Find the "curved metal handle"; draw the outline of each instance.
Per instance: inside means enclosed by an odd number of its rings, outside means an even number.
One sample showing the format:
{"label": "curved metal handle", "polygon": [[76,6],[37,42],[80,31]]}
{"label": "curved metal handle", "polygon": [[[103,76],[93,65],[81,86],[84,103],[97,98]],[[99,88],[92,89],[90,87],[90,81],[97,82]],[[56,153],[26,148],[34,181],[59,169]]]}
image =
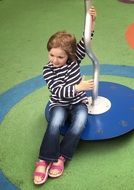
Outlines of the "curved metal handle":
{"label": "curved metal handle", "polygon": [[91,35],[91,28],[92,20],[91,16],[88,12],[88,11],[91,6],[91,0],[84,0],[85,2],[85,21],[84,38],[86,52],[88,56],[91,60],[93,65],[93,74],[94,84],[94,88],[92,92],[92,102],[93,106],[95,103],[96,98],[97,100],[98,94],[99,78],[99,64],[98,60],[94,54],[92,50],[90,45]]}

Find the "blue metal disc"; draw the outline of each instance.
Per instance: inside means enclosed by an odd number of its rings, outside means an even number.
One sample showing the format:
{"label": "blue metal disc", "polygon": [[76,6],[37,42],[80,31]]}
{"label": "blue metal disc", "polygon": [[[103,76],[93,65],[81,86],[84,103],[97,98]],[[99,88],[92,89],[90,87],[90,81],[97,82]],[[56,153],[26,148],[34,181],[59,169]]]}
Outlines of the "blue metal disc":
{"label": "blue metal disc", "polygon": [[[120,84],[109,82],[100,82],[99,85],[99,96],[101,96],[105,97],[111,101],[111,108],[106,112],[102,114],[96,115],[88,115],[88,120],[86,124],[86,127],[83,132],[81,136],[82,141],[83,140],[100,140],[112,138],[120,136],[133,130],[134,128],[134,90]],[[64,135],[67,130],[69,126],[69,123],[65,123],[67,124],[61,129],[61,134]],[[46,118],[50,117],[49,116],[48,109],[49,102],[45,110]],[[91,95],[88,91],[87,95],[91,97]]]}

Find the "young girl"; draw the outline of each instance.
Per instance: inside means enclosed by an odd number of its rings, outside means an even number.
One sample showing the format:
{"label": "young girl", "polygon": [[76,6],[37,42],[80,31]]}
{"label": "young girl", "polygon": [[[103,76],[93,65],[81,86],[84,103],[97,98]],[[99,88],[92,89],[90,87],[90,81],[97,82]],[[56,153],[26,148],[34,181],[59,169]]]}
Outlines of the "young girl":
{"label": "young girl", "polygon": [[[67,160],[71,160],[80,139],[81,134],[85,127],[88,115],[87,104],[87,99],[85,91],[92,90],[94,86],[93,80],[85,80],[84,77],[81,77],[80,70],[80,64],[82,60],[85,56],[85,50],[83,37],[78,45],[74,36],[68,33],[63,31],[64,32],[58,32],[51,36],[48,41],[47,46],[49,58],[49,62],[43,69],[43,76],[47,84],[49,90],[51,94],[50,98],[49,111],[49,119],[47,128],[41,144],[39,155],[39,159],[36,163],[36,168],[34,174],[34,184],[44,184],[48,177],[49,176],[53,178],[61,176],[64,170],[64,164]],[[66,133],[61,142],[60,141],[60,129],[64,124],[68,117],[70,121],[70,125]],[[92,26],[91,39],[93,36],[95,19],[96,17],[96,12],[93,6],[89,11],[92,17]]]}

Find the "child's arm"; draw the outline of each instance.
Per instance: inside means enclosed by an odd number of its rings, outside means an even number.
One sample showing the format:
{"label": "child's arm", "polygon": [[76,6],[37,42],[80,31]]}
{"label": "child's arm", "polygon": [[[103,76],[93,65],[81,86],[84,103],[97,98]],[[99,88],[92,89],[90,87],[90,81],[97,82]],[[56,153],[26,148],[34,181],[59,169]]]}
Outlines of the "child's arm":
{"label": "child's arm", "polygon": [[[91,80],[85,80],[84,77],[83,77],[79,84],[75,85],[75,89],[77,92],[91,90],[94,88],[94,82],[91,78]],[[92,19],[91,32],[91,40],[93,37],[95,24],[96,16],[96,11],[94,7],[93,6],[89,9],[88,13],[91,15]],[[80,45],[83,44],[83,52],[84,52],[85,50],[84,41],[83,37],[81,41],[80,41]],[[83,59],[85,54],[83,53]],[[82,44],[81,42],[82,40],[83,42]],[[79,43],[78,46],[79,48]],[[81,57],[82,59],[82,56]]]}
{"label": "child's arm", "polygon": [[74,86],[74,84],[70,85],[66,85],[66,83],[63,83],[65,76],[63,76],[63,77],[56,80],[54,79],[58,77],[56,76],[55,75],[52,71],[50,67],[46,65],[46,66],[43,67],[43,76],[49,90],[52,95],[58,97],[60,99],[68,98],[72,98],[76,96],[75,84]]}
{"label": "child's arm", "polygon": [[[85,50],[84,38],[82,36],[82,38],[77,45],[76,56],[76,58],[80,63],[82,59],[84,59],[86,51]],[[89,10],[88,12],[91,16],[92,17],[91,32],[91,40],[93,38],[95,25],[96,15],[96,11],[94,7],[92,6]]]}

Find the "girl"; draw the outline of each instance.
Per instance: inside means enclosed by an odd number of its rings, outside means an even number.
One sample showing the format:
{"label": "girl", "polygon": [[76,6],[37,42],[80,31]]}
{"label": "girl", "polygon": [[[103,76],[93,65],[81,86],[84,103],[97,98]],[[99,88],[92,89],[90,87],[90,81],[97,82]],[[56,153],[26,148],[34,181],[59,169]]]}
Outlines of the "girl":
{"label": "girl", "polygon": [[[64,164],[67,160],[71,160],[80,139],[81,134],[84,129],[87,120],[88,114],[87,105],[88,103],[85,91],[93,89],[94,85],[93,80],[85,80],[84,77],[81,77],[80,70],[80,64],[82,60],[85,56],[85,50],[83,37],[78,45],[74,36],[64,31],[62,32],[58,32],[51,36],[48,41],[47,45],[49,60],[48,64],[43,68],[43,76],[47,84],[49,90],[51,94],[50,98],[49,111],[49,119],[47,128],[41,144],[39,155],[39,159],[36,163],[36,168],[34,174],[34,184],[43,184],[47,180],[48,176],[53,178],[61,176],[64,170]],[[60,142],[60,129],[65,123],[65,122],[69,117],[70,125],[65,135]],[[92,24],[91,39],[93,36],[95,19],[96,17],[96,11],[93,6],[89,11],[92,17]]]}

